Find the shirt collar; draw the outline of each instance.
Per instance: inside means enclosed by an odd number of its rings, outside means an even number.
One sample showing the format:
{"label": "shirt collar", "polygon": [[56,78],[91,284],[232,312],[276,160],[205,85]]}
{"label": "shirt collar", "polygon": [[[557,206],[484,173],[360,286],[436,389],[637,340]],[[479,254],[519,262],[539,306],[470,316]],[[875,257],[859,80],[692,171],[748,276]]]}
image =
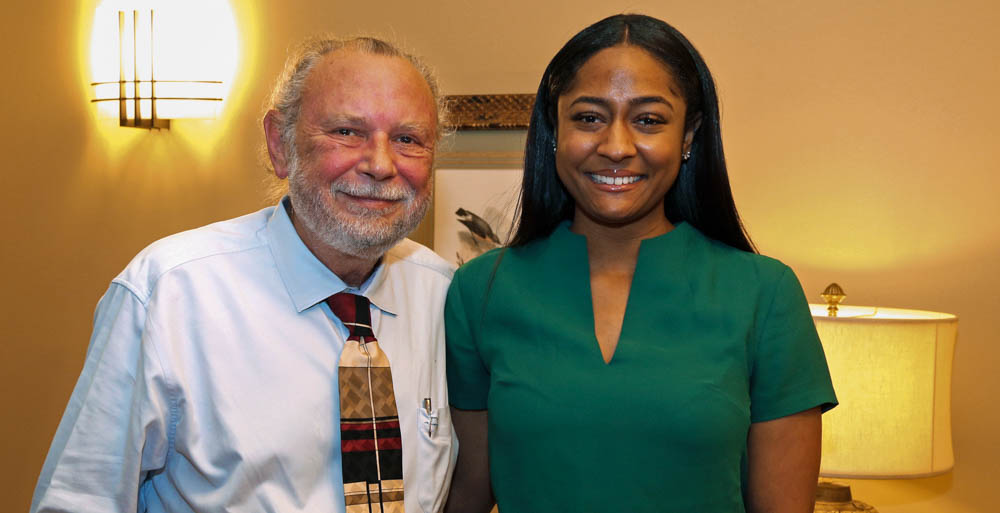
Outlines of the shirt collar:
{"label": "shirt collar", "polygon": [[388,263],[386,261],[388,256],[384,255],[373,273],[362,287],[362,292],[370,301],[374,305],[380,309],[395,316],[397,311],[395,299],[396,295],[392,285],[392,281],[386,279]]}
{"label": "shirt collar", "polygon": [[358,288],[351,288],[326,266],[309,250],[296,231],[287,211],[290,205],[289,199],[286,195],[273,211],[266,228],[270,247],[278,272],[297,311],[301,312],[325,300],[334,294],[344,291],[365,295],[376,307],[389,313],[394,313],[391,288],[386,283],[384,259],[380,261],[372,275]]}

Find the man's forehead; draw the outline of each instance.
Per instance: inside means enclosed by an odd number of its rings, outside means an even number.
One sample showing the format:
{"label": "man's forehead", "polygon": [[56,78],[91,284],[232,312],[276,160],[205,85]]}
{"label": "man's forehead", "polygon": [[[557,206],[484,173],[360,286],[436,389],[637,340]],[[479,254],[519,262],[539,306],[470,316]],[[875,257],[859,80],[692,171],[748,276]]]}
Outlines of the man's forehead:
{"label": "man's forehead", "polygon": [[406,58],[399,56],[384,55],[371,53],[349,48],[341,48],[325,54],[315,66],[307,78],[307,85],[312,82],[334,79],[340,79],[347,82],[349,87],[352,81],[361,80],[375,76],[382,80],[387,79],[416,86],[433,97],[426,79],[414,65]]}
{"label": "man's forehead", "polygon": [[339,49],[325,55],[308,76],[304,93],[304,103],[326,110],[333,109],[329,114],[359,122],[370,118],[377,112],[394,112],[401,116],[397,122],[406,124],[423,125],[436,122],[436,106],[431,89],[423,75],[406,58],[372,54],[350,49]]}

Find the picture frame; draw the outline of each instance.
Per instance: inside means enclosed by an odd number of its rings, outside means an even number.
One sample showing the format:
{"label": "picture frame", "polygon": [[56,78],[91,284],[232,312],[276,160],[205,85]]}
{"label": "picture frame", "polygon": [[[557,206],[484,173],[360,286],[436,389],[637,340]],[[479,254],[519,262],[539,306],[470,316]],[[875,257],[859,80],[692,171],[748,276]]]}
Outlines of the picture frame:
{"label": "picture frame", "polygon": [[444,98],[449,111],[448,127],[457,130],[513,130],[526,129],[529,123],[535,96],[534,94],[479,94],[475,95],[449,95]]}
{"label": "picture frame", "polygon": [[[431,211],[418,230],[417,239],[457,266],[481,253],[505,243],[510,231],[522,173],[524,145],[535,94],[478,94],[474,95],[452,95],[444,97],[449,109],[448,128],[454,131],[446,140],[436,158],[434,193]],[[493,234],[475,233],[476,224],[486,225]]]}

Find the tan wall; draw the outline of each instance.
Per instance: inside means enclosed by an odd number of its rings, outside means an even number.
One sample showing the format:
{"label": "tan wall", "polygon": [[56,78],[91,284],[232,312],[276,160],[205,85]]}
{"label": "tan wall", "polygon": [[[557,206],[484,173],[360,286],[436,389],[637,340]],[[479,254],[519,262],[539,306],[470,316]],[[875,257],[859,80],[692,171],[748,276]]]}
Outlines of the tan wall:
{"label": "tan wall", "polygon": [[5,237],[0,259],[5,293],[0,301],[4,337],[0,349],[3,454],[0,469],[0,510],[25,510],[46,450],[83,361],[94,305],[109,281],[142,246],[166,234],[249,211],[263,205],[255,148],[259,141],[258,109],[291,41],[319,31],[387,33],[417,49],[438,67],[447,93],[532,92],[546,61],[566,38],[590,21],[626,7],[664,17],[690,36],[715,71],[722,96],[725,132],[735,197],[760,249],[794,266],[812,300],[830,280],[845,286],[851,303],[941,310],[960,315],[960,338],[955,361],[953,420],[957,466],[951,474],[921,481],[855,482],[855,493],[887,513],[980,512],[996,507],[990,497],[1000,465],[1000,414],[988,399],[1000,386],[995,370],[1000,354],[992,321],[1000,307],[1000,215],[997,135],[992,125],[1000,118],[1000,66],[999,8],[989,1],[775,2],[623,2],[610,9],[603,1],[544,2],[521,0],[475,3],[462,1],[349,3],[314,0],[233,2],[243,52],[233,96],[219,121],[179,123],[163,132],[120,129],[96,119],[87,100],[87,41],[95,0],[7,2],[0,28],[5,65],[0,133],[5,185],[1,192]]}

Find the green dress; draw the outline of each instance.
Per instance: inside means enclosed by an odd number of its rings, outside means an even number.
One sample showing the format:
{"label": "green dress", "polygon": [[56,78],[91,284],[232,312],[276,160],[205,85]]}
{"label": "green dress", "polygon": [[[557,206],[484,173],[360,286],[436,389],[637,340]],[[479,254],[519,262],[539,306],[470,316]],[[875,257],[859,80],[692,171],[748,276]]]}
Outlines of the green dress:
{"label": "green dress", "polygon": [[565,222],[547,238],[519,248],[491,251],[457,270],[446,303],[447,364],[450,404],[459,409],[488,410],[490,470],[493,489],[502,513],[573,511],[578,512],[743,512],[746,441],[750,423],[775,419],[818,406],[828,409],[837,404],[826,363],[802,290],[791,269],[776,260],[738,250],[709,239],[684,222],[667,234],[642,242],[618,345],[609,365],[604,362],[594,333],[586,239],[569,231]]}

